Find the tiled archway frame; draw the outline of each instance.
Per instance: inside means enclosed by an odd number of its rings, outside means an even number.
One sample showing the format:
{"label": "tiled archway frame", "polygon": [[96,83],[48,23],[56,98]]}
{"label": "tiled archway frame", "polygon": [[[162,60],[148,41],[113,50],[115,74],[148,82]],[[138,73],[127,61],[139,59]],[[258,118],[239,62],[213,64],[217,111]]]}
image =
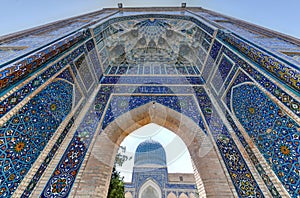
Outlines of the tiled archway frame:
{"label": "tiled archway frame", "polygon": [[216,195],[232,196],[232,192],[230,188],[230,181],[228,181],[215,149],[212,145],[211,141],[199,127],[192,120],[180,113],[158,103],[151,102],[134,109],[126,113],[119,117],[107,126],[105,129],[96,139],[84,170],[76,192],[74,196],[84,196],[106,197],[110,180],[112,168],[113,166],[116,153],[120,144],[124,139],[124,138],[135,130],[150,123],[155,123],[172,131],[180,137],[181,137],[187,146],[196,168],[200,174],[204,187],[205,192],[199,192],[211,196],[218,196]]}
{"label": "tiled archway frame", "polygon": [[[162,104],[189,117],[201,126],[205,123],[205,127],[201,127],[205,134],[209,128],[209,134],[214,140],[218,151],[227,170],[223,169],[231,178],[233,186],[231,189],[236,189],[238,195],[245,196],[250,193],[258,197],[263,197],[262,193],[238,148],[231,137],[228,130],[223,123],[217,111],[210,100],[209,97],[202,86],[172,86],[172,89],[175,90],[176,95],[168,92],[168,90],[164,89],[159,85],[151,85],[145,86],[141,89],[128,85],[118,87],[115,85],[102,85],[93,103],[85,117],[75,133],[73,139],[69,145],[47,184],[42,193],[43,197],[67,195],[71,192],[72,186],[76,189],[81,175],[76,176],[84,159],[88,159],[87,151],[91,145],[93,137],[95,137],[95,132],[100,130],[100,128],[104,128],[116,118],[120,115],[151,101],[159,101],[163,94],[168,102]],[[136,94],[133,98],[144,94],[144,100],[140,99],[135,101],[140,103],[128,110],[127,108],[122,110],[116,103],[114,111],[109,110],[109,105],[117,95],[121,100],[119,101],[124,101],[124,97],[129,97]],[[196,104],[201,111],[196,110],[196,118],[188,114],[197,108],[182,104],[186,108],[178,109],[178,102],[171,102],[172,97],[186,97],[179,101],[185,101],[190,97],[189,101],[194,100]],[[111,93],[117,90],[119,91],[113,98]],[[58,182],[65,184],[56,189]],[[137,93],[132,94],[132,90],[138,90]],[[79,155],[73,155],[75,151]],[[80,172],[86,168],[83,166]],[[77,178],[77,182],[74,184],[75,178]],[[150,95],[156,95],[155,97]],[[216,188],[214,185],[212,188]]]}

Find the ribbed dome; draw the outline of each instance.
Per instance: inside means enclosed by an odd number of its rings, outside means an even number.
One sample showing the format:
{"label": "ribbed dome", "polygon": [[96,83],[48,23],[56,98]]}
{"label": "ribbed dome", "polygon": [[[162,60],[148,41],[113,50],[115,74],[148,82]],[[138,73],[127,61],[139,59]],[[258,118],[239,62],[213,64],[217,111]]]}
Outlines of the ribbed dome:
{"label": "ribbed dome", "polygon": [[134,163],[135,166],[148,165],[155,165],[166,166],[166,156],[165,151],[163,147],[159,142],[151,140],[147,140],[141,143],[140,143],[136,150],[135,154]]}

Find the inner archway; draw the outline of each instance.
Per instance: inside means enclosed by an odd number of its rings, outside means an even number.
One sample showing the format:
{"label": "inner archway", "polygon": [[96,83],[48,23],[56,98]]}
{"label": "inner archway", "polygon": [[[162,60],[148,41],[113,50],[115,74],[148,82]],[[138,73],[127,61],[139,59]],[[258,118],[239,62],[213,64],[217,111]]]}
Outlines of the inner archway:
{"label": "inner archway", "polygon": [[144,183],[140,190],[138,198],[160,198],[162,197],[161,192],[159,187],[156,183],[151,180],[148,180],[148,181]]}
{"label": "inner archway", "polygon": [[[150,184],[149,182],[155,183],[157,188],[149,189],[144,197],[152,198],[156,196],[153,193],[158,192],[162,192],[163,198],[166,198],[166,195],[178,191],[196,196],[198,193],[195,181],[194,172],[189,152],[185,144],[176,134],[161,126],[151,123],[150,123],[134,131],[125,138],[121,144],[122,150],[118,151],[117,158],[115,162],[116,168],[124,182],[125,194],[128,192],[137,196],[135,198],[143,197],[143,193]],[[121,159],[129,159],[120,164]],[[151,196],[147,193],[152,193]],[[202,196],[206,196],[203,193]]]}
{"label": "inner archway", "polygon": [[218,156],[216,149],[213,145],[211,138],[202,131],[195,122],[186,116],[163,105],[156,103],[154,109],[152,101],[149,103],[134,109],[120,116],[112,122],[97,136],[94,144],[89,154],[86,164],[82,166],[81,171],[82,172],[80,181],[78,181],[75,196],[79,196],[83,195],[88,196],[106,197],[110,180],[112,169],[117,151],[119,146],[126,136],[141,127],[150,123],[155,123],[168,129],[180,137],[186,145],[191,156],[194,165],[196,182],[199,191],[207,196],[233,196],[231,180],[225,174],[224,168],[221,164],[221,160]]}
{"label": "inner archway", "polygon": [[[138,147],[141,143],[146,142],[152,141],[160,143],[165,151],[166,155],[166,162],[168,173],[175,173],[192,174],[194,173],[190,155],[187,148],[185,144],[176,134],[169,130],[163,127],[153,123],[150,123],[136,130],[125,138],[121,144],[121,148],[126,148],[122,152],[127,158],[129,160],[124,161],[121,166],[117,164],[116,169],[120,174],[121,177],[124,177],[124,182],[128,183],[132,182],[133,178],[132,179],[133,170],[136,160],[135,156]],[[147,158],[152,158],[149,160],[153,160],[153,156],[147,155]],[[150,152],[154,154],[156,152]],[[176,177],[173,174],[172,177]],[[171,180],[176,180],[175,178]]]}

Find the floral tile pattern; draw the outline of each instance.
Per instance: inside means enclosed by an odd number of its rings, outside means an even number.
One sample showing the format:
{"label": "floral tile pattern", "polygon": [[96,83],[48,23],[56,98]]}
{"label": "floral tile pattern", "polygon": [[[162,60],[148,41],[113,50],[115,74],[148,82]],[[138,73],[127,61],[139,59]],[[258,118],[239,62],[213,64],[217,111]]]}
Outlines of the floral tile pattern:
{"label": "floral tile pattern", "polygon": [[0,197],[9,197],[15,191],[18,186],[49,140],[65,117],[70,112],[72,105],[72,96],[73,86],[63,81],[56,81],[47,86],[46,88],[32,99],[23,107],[7,122],[0,128],[0,144],[1,148],[0,155],[1,172],[0,177]]}

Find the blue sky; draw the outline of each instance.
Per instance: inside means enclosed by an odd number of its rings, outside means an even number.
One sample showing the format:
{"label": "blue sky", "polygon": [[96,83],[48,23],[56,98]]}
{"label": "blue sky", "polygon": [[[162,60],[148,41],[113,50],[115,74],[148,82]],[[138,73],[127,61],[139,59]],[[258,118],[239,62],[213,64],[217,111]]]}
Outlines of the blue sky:
{"label": "blue sky", "polygon": [[241,0],[160,0],[122,0],[50,0],[1,0],[0,24],[0,35],[3,35],[43,24],[60,19],[66,18],[88,12],[98,10],[104,7],[116,7],[118,2],[123,2],[124,6],[180,6],[182,2],[186,2],[188,6],[198,6],[219,12],[231,16],[245,20],[295,37],[300,38],[300,26],[299,24],[300,14],[299,10],[300,6],[300,0],[253,0],[249,1]]}

